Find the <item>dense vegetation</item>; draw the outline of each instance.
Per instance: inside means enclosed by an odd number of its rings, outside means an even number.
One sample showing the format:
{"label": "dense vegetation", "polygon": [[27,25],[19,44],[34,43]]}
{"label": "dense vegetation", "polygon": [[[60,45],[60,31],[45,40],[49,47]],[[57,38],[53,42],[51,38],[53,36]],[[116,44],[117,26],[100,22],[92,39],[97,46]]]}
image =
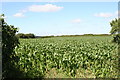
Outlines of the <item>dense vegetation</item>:
{"label": "dense vegetation", "polygon": [[27,34],[22,33],[18,33],[16,36],[19,38],[35,38],[35,35],[31,33]]}
{"label": "dense vegetation", "polygon": [[119,44],[120,44],[120,18],[118,19],[113,20],[110,22],[111,28],[112,26],[110,33],[112,34],[113,38],[113,42],[115,42]]}
{"label": "dense vegetation", "polygon": [[1,15],[0,16],[0,24],[2,35],[2,45],[1,43],[2,49],[2,75],[3,79],[6,78],[12,77],[15,76],[19,76],[15,73],[19,73],[19,70],[16,69],[14,65],[13,61],[16,62],[17,62],[18,59],[16,55],[15,54],[14,49],[17,45],[18,47],[19,41],[18,39],[15,35],[18,30],[17,31],[17,27],[16,29],[13,25],[9,25],[5,22],[4,18],[4,14],[3,14]]}
{"label": "dense vegetation", "polygon": [[85,36],[81,37],[58,37],[54,38],[30,39],[20,39],[20,46],[15,48],[16,55],[20,57],[19,62],[15,64],[17,65],[16,66],[21,68],[19,69],[25,73],[24,77],[32,77],[30,78],[39,77],[44,77],[42,76],[47,74],[47,72],[48,72],[54,68],[59,72],[59,71],[63,71],[67,76],[72,77],[83,77],[77,73],[81,73],[80,69],[81,70],[84,72],[88,71],[89,73],[93,75],[90,77],[99,77],[114,78],[118,77],[118,68],[117,64],[116,66],[118,57],[117,50],[117,44],[111,43],[110,44],[110,40],[113,38],[109,36],[104,37],[106,36],[100,37],[102,36]]}
{"label": "dense vegetation", "polygon": [[111,34],[84,34],[82,35],[65,35],[53,36],[55,35],[47,36],[35,36],[35,38],[45,38],[58,37],[73,37],[86,36],[111,36]]}
{"label": "dense vegetation", "polygon": [[[118,54],[120,46],[118,45],[120,43],[120,37],[119,33],[120,31],[119,24],[120,20],[118,19],[113,20],[110,24],[112,28],[110,32],[113,35],[113,42],[119,43],[118,44],[112,43],[109,41],[112,40],[112,37],[107,34],[96,35],[90,34],[86,34],[81,37],[78,35],[64,35],[60,37],[49,36],[45,36],[41,38],[34,39],[19,39],[18,41],[18,38],[35,38],[35,35],[31,33],[30,34],[26,34],[20,33],[16,35],[18,31],[13,25],[9,25],[5,22],[4,18],[4,14],[0,15],[0,35],[2,35],[2,40],[0,40],[3,43],[1,44],[2,50],[2,75],[3,79],[6,78],[11,78],[15,77],[20,78],[20,77],[24,78],[27,77],[31,78],[42,77],[50,77],[48,76],[47,76],[50,71],[54,69],[59,73],[60,72],[64,74],[68,77],[79,78],[77,77],[86,78],[93,77],[97,78],[102,77],[108,78],[113,78],[120,77],[118,73],[119,73],[119,61]],[[20,40],[20,44],[19,45],[19,40]],[[90,73],[91,74],[86,74],[86,73]]]}

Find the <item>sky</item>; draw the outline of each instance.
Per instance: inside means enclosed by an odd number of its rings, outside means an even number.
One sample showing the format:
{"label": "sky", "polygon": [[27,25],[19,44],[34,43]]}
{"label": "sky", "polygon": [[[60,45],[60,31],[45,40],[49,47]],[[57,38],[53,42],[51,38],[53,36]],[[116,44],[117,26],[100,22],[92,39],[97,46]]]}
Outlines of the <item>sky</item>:
{"label": "sky", "polygon": [[10,25],[14,25],[14,26],[19,28],[19,33],[33,33],[37,36],[59,35],[71,35],[90,34],[108,34],[110,31],[111,30],[110,23],[113,19],[117,18],[118,14],[118,2],[3,2],[2,5],[2,13],[4,13],[6,22]]}
{"label": "sky", "polygon": [[2,2],[119,2],[119,0],[2,0]]}

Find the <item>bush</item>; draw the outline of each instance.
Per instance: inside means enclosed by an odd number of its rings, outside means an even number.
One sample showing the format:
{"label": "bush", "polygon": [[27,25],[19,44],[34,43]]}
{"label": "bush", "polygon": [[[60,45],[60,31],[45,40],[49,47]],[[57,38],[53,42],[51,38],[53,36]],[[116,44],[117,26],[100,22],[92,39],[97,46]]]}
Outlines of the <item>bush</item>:
{"label": "bush", "polygon": [[19,73],[20,72],[16,67],[15,69],[14,62],[17,62],[18,60],[17,56],[15,54],[14,50],[17,45],[18,47],[19,42],[18,38],[14,35],[16,35],[16,32],[18,32],[17,27],[16,29],[13,25],[9,25],[5,22],[4,18],[4,14],[0,15],[0,23],[2,34],[2,76],[3,80],[5,78],[11,78],[20,76]]}

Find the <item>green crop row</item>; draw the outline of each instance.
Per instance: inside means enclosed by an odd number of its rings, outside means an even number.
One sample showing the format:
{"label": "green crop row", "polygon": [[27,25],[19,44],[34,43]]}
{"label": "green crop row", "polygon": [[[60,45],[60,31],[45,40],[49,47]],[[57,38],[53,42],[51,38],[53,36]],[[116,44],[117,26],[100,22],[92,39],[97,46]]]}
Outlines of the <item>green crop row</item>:
{"label": "green crop row", "polygon": [[103,78],[114,78],[118,77],[117,69],[117,56],[118,58],[117,49],[117,44],[112,43],[110,42],[111,38],[110,36],[105,36],[107,37],[101,36],[92,36],[88,37],[82,36],[84,37],[62,37],[50,38],[26,39],[20,39],[20,43],[19,47],[16,47],[15,50],[16,53],[19,58],[19,62],[15,64],[17,65],[16,66],[20,68],[20,70],[24,72],[25,73],[25,77],[35,78],[37,77],[41,77],[45,75],[45,73],[53,68],[56,68],[57,70],[61,70],[66,73],[70,76],[76,78],[77,70],[80,69],[85,70],[89,70],[94,74],[96,78],[102,77]]}

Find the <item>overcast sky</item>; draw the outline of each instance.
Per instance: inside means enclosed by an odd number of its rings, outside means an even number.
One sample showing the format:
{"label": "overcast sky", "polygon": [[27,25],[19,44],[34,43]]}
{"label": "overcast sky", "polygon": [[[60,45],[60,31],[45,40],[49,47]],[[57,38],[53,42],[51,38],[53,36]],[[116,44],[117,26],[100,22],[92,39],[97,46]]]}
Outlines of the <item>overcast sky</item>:
{"label": "overcast sky", "polygon": [[15,27],[19,27],[19,33],[33,33],[37,35],[43,36],[44,35],[70,35],[83,34],[87,34],[91,33],[96,34],[108,34],[111,28],[109,22],[110,24],[110,21],[116,18],[117,18],[118,11],[118,3],[116,2],[4,2],[6,3],[2,3],[2,13],[4,13],[6,17],[6,21],[10,24],[14,25]]}

